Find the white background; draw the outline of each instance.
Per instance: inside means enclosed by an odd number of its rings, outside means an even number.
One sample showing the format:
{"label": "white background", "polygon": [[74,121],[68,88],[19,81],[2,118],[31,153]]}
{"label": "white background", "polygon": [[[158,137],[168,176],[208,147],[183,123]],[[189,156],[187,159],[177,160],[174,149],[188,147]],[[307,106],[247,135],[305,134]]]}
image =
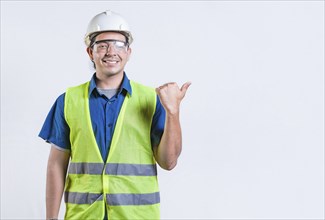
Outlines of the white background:
{"label": "white background", "polygon": [[[47,160],[50,146],[37,136],[47,114],[55,99],[69,87],[90,80],[93,71],[85,50],[83,39],[88,22],[95,15],[107,9],[111,9],[121,14],[128,20],[134,34],[133,54],[126,68],[129,78],[153,87],[171,81],[181,84],[188,80],[192,82],[181,108],[181,117],[183,132],[183,151],[177,167],[171,172],[159,170],[161,193],[161,215],[162,219],[314,219],[324,219],[324,1],[263,1],[145,2],[127,1],[121,2],[59,1],[55,2],[37,1],[1,1],[1,219],[40,219],[45,217],[45,183]],[[60,217],[65,213],[63,204]]]}

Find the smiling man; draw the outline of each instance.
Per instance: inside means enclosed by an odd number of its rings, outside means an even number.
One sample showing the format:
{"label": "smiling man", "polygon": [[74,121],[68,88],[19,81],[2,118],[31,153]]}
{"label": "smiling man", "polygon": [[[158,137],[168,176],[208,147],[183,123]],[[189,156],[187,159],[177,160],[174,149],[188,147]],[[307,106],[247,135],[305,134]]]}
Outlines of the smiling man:
{"label": "smiling man", "polygon": [[46,119],[39,136],[51,144],[51,149],[48,161],[46,195],[46,219],[57,219],[63,193],[66,206],[65,219],[160,219],[159,207],[160,203],[156,163],[164,169],[170,170],[175,167],[182,148],[181,128],[179,118],[179,109],[181,101],[191,83],[185,83],[180,89],[176,83],[167,83],[155,89],[140,84],[128,79],[124,69],[132,51],[130,47],[133,40],[128,24],[122,16],[111,11],[106,11],[97,15],[90,21],[85,38],[88,54],[96,70],[89,82],[70,88],[56,100]]}

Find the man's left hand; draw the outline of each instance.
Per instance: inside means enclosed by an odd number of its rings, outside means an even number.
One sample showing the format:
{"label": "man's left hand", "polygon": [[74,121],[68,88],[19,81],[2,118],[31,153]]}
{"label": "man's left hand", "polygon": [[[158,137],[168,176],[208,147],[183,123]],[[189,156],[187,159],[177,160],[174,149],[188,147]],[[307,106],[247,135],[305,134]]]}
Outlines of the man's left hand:
{"label": "man's left hand", "polygon": [[161,103],[165,109],[167,113],[176,114],[179,112],[179,106],[187,91],[187,90],[191,84],[190,82],[186,82],[185,85],[184,83],[180,89],[177,84],[178,83],[172,82],[163,85],[157,88],[156,87],[156,92],[158,95],[160,99]]}

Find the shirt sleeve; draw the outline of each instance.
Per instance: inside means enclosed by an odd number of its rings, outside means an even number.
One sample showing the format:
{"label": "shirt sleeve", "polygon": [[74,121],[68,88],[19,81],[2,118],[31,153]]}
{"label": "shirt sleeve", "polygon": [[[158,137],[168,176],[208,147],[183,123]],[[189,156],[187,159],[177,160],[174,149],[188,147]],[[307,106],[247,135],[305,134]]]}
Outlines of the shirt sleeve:
{"label": "shirt sleeve", "polygon": [[58,148],[65,151],[69,151],[71,147],[70,142],[69,136],[70,134],[70,130],[68,125],[66,122],[64,115],[64,105],[65,93],[58,97],[47,116],[42,128],[38,136],[43,139],[47,142],[54,144]]}
{"label": "shirt sleeve", "polygon": [[157,96],[156,109],[153,117],[151,131],[151,143],[153,147],[155,147],[159,145],[160,141],[164,131],[165,121],[165,117],[166,115],[165,110],[162,105],[158,96],[157,94]]}

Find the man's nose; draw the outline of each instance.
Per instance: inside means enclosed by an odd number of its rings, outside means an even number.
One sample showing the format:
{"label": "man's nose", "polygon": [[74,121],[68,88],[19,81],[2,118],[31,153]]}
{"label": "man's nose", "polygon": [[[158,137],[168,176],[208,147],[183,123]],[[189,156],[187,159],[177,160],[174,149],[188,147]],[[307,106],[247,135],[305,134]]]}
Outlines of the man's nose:
{"label": "man's nose", "polygon": [[109,44],[109,46],[108,46],[106,54],[116,54],[116,50],[114,46],[115,45]]}

